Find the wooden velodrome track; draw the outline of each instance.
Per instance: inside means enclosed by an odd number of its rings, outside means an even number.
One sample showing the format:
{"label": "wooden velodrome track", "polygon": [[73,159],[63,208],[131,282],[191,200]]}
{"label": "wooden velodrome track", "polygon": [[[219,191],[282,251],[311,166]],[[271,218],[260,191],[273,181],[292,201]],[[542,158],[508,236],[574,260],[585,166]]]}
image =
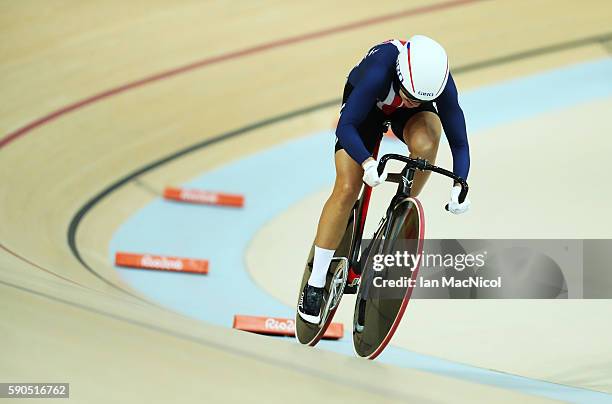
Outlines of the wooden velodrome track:
{"label": "wooden velodrome track", "polygon": [[[115,231],[132,213],[158,196],[162,188],[286,140],[328,128],[337,114],[337,103],[346,73],[373,43],[393,37],[404,38],[415,32],[432,35],[447,47],[460,89],[468,89],[608,55],[611,7],[608,1],[565,2],[551,1],[462,1],[360,2],[121,2],[114,0],[104,2],[32,1],[0,3],[0,78],[3,100],[0,110],[0,314],[0,381],[71,382],[71,397],[78,402],[236,401],[257,396],[270,402],[336,400],[391,402],[488,402],[547,401],[542,398],[429,373],[363,361],[205,324],[162,308],[123,284],[108,259],[108,242]],[[581,110],[585,130],[609,130],[603,115],[612,105],[609,101]],[[575,385],[611,393],[609,360],[606,364]],[[609,226],[595,219],[589,228],[570,230],[560,236],[610,238]],[[612,194],[602,187],[589,215],[604,211]],[[609,327],[587,344],[593,356],[610,339]],[[577,318],[592,310],[608,314],[611,306],[604,301],[575,309]],[[610,140],[594,138],[596,157],[606,158],[602,150],[610,150]],[[576,339],[564,346],[574,361],[584,347]],[[485,159],[487,154],[473,151],[473,160]],[[482,188],[472,198],[487,200]]]}

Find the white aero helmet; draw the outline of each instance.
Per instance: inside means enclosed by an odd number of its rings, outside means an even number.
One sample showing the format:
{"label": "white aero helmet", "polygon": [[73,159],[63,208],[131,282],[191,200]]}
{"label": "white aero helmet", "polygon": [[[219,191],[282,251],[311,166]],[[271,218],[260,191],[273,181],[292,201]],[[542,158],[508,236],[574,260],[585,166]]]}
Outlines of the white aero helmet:
{"label": "white aero helmet", "polygon": [[440,44],[427,36],[419,35],[414,35],[408,41],[400,50],[397,58],[396,67],[397,75],[401,85],[409,97],[417,101],[424,102],[434,100],[441,94],[444,89],[448,79],[449,70],[448,59],[446,52]]}

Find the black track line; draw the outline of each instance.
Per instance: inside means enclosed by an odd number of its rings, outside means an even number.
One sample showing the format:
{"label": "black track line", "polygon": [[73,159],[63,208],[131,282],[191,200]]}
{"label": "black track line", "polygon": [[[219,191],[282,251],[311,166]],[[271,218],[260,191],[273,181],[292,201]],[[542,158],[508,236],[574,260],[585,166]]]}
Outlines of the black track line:
{"label": "black track line", "polygon": [[[180,157],[220,142],[246,134],[255,130],[339,104],[341,99],[336,98],[253,123],[243,127],[217,135],[198,143],[194,144],[165,157],[148,164],[116,181],[93,197],[82,206],[71,219],[67,233],[67,242],[74,257],[79,261],[81,265],[98,278],[109,285],[141,300],[147,301],[103,277],[84,260],[80,252],[76,241],[76,237],[79,225],[86,214],[103,199],[127,183],[141,175],[157,168]],[[482,61],[472,63],[452,69],[453,74],[465,73],[521,60],[598,43],[604,46],[606,42],[612,40],[612,32],[606,33],[536,48]]]}

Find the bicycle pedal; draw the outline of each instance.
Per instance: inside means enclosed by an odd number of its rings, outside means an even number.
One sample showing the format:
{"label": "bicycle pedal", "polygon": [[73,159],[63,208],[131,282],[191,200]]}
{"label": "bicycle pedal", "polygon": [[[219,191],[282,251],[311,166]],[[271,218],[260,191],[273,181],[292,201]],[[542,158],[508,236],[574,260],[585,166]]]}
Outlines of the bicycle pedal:
{"label": "bicycle pedal", "polygon": [[356,294],[359,287],[360,282],[360,278],[355,278],[352,283],[347,283],[344,288],[344,294]]}
{"label": "bicycle pedal", "polygon": [[351,267],[347,276],[347,281],[344,289],[344,293],[347,294],[356,294],[360,283],[360,275],[355,272],[353,267]]}

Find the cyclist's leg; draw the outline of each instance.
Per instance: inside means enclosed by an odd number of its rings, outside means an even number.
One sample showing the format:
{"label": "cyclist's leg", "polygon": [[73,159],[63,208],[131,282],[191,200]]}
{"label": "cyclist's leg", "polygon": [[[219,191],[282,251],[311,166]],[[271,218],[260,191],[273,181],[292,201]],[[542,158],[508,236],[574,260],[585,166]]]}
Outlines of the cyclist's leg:
{"label": "cyclist's leg", "polygon": [[[405,125],[403,131],[403,135],[404,141],[407,145],[410,153],[410,157],[417,158],[417,157],[425,159],[431,163],[435,164],[441,133],[441,123],[437,114],[429,111],[423,111],[417,113],[408,120]],[[418,171],[415,173],[411,196],[418,196],[425,184],[431,173],[430,171]]]}
{"label": "cyclist's leg", "polygon": [[336,177],[334,187],[330,196],[323,207],[318,226],[315,241],[315,245],[321,248],[335,250],[340,243],[346,227],[351,210],[359,194],[362,184],[363,168],[351,158],[344,149],[340,149],[335,154]]}
{"label": "cyclist's leg", "polygon": [[[441,132],[441,123],[435,109],[431,103],[427,103],[418,108],[412,109],[403,109],[392,116],[392,128],[395,135],[407,145],[411,157],[415,158],[419,157],[428,160],[431,164],[435,163]],[[415,174],[411,196],[418,196],[430,175],[429,171],[422,172],[418,170]]]}
{"label": "cyclist's leg", "polygon": [[352,159],[344,149],[335,151],[336,180],[332,192],[324,206],[319,220],[315,242],[314,258],[312,271],[308,281],[309,285],[320,287],[324,285],[328,268],[336,250],[340,243],[346,228],[351,210],[357,198],[362,185],[363,168]]}
{"label": "cyclist's leg", "polygon": [[[308,283],[313,286],[320,287],[324,284],[327,271],[332,258],[341,241],[344,234],[352,207],[357,199],[362,186],[363,169],[360,164],[354,161],[343,148],[339,141],[336,141],[334,154],[336,173],[336,177],[333,191],[324,206],[319,220],[315,242],[314,258],[312,271]],[[382,136],[384,116],[374,106],[357,129],[357,131],[367,150],[372,153]],[[352,90],[352,86],[347,83],[344,90],[343,103],[347,100]]]}

